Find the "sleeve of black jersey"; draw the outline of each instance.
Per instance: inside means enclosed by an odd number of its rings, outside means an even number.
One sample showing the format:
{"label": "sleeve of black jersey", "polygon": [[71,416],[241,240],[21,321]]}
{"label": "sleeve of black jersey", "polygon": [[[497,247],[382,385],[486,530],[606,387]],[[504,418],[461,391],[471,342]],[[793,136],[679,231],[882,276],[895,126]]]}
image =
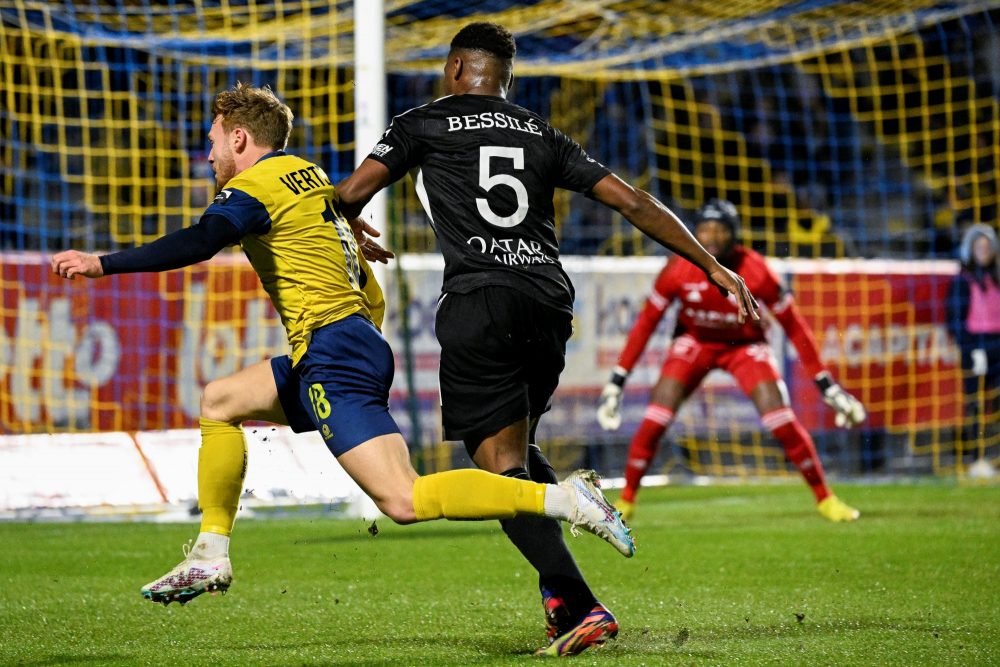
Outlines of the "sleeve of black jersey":
{"label": "sleeve of black jersey", "polygon": [[418,130],[420,125],[420,119],[411,111],[394,117],[389,126],[370,153],[368,157],[383,164],[389,169],[391,182],[398,180],[407,174],[410,169],[418,164],[422,155],[421,143]]}
{"label": "sleeve of black jersey", "polygon": [[238,242],[241,234],[227,218],[214,214],[205,214],[195,225],[173,232],[145,245],[101,256],[100,261],[105,275],[139,272],[153,272],[166,271],[191,265],[211,258],[225,247]]}
{"label": "sleeve of black jersey", "polygon": [[589,156],[578,143],[558,130],[553,128],[555,147],[558,158],[557,164],[559,176],[556,182],[557,187],[578,192],[586,192],[595,186],[598,182],[611,173],[609,169]]}

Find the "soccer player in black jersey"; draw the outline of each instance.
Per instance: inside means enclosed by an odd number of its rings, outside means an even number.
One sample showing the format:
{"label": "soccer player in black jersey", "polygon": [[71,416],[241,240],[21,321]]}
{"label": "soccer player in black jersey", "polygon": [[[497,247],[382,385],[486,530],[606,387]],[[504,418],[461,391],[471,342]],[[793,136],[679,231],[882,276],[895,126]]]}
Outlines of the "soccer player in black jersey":
{"label": "soccer player in black jersey", "polygon": [[[561,266],[554,222],[553,194],[556,187],[583,192],[624,215],[636,227],[702,269],[716,286],[734,295],[742,317],[757,318],[756,305],[741,278],[722,266],[699,244],[672,212],[649,194],[628,185],[538,115],[505,99],[513,80],[514,38],[504,27],[489,23],[472,23],[458,32],[452,42],[443,73],[447,96],[396,116],[372,152],[354,173],[337,186],[345,214],[355,217],[375,193],[414,169],[415,186],[439,240],[445,262],[443,287],[436,318],[436,333],[441,345],[440,387],[445,438],[463,441],[474,462],[485,470],[555,484],[556,475],[533,441],[534,429],[558,383],[571,330],[573,286]],[[564,543],[558,523],[532,516],[500,521],[509,538],[538,571],[550,642],[540,653],[569,656],[617,635],[616,618],[596,599]]]}

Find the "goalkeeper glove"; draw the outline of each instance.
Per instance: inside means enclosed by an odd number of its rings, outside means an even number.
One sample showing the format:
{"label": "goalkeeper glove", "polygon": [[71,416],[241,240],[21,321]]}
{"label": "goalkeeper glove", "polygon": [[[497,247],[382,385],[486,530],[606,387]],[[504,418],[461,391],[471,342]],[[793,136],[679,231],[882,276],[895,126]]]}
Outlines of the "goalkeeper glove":
{"label": "goalkeeper glove", "polygon": [[619,367],[614,370],[610,381],[604,386],[600,398],[600,402],[596,412],[597,420],[602,429],[606,431],[614,431],[620,427],[622,419],[620,409],[622,390],[628,373]]}
{"label": "goalkeeper glove", "polygon": [[815,376],[815,382],[823,397],[823,401],[837,412],[835,422],[838,427],[845,428],[861,423],[866,417],[866,411],[862,404],[853,396],[842,389],[832,378],[829,372],[825,371]]}

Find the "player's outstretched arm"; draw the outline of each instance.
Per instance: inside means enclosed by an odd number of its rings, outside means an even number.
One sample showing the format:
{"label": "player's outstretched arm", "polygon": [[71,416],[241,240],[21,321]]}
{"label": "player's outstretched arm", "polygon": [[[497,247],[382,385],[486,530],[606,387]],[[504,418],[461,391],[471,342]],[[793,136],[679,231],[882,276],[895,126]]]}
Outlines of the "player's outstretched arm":
{"label": "player's outstretched arm", "polygon": [[104,272],[99,257],[95,255],[84,253],[74,250],[68,250],[53,255],[49,262],[53,273],[67,279],[74,279],[78,275],[89,278],[97,278],[103,276]]}
{"label": "player's outstretched arm", "polygon": [[385,264],[390,259],[395,257],[394,253],[385,249],[371,238],[380,236],[379,232],[358,217],[367,203],[380,191],[392,182],[389,169],[383,164],[373,159],[365,159],[351,175],[336,185],[338,208],[349,220],[360,248],[368,261],[375,261]]}
{"label": "player's outstretched arm", "polygon": [[741,321],[748,317],[758,321],[757,303],[740,276],[724,267],[703,247],[672,211],[647,192],[627,184],[614,174],[610,174],[597,183],[591,190],[591,195],[597,200],[622,214],[629,222],[655,240],[702,269],[713,284],[735,296]]}
{"label": "player's outstretched arm", "polygon": [[634,367],[674,297],[674,280],[671,270],[672,262],[664,266],[658,275],[652,290],[630,331],[626,343],[618,357],[618,361],[609,380],[602,391],[597,412],[597,419],[601,427],[607,431],[618,430],[622,420],[620,409],[624,385],[631,371]]}
{"label": "player's outstretched arm", "polygon": [[209,259],[227,246],[239,242],[240,234],[236,227],[225,217],[215,214],[207,214],[195,225],[166,235],[148,244],[118,252],[100,256],[69,250],[54,255],[50,262],[54,274],[71,279],[78,275],[92,278],[120,273],[147,272],[158,272],[184,267]]}

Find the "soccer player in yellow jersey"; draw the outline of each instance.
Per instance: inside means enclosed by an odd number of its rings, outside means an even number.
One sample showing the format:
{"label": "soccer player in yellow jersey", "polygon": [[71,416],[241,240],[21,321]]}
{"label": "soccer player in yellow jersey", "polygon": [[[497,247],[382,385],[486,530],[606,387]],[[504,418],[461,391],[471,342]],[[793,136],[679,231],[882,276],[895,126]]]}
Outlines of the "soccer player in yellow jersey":
{"label": "soccer player in yellow jersey", "polygon": [[[261,362],[205,386],[201,404],[198,488],[202,517],[200,534],[183,561],[171,571],[141,588],[142,595],[155,602],[187,601],[207,591],[227,590],[233,578],[228,549],[246,468],[246,444],[240,424],[249,419],[289,425],[297,432],[317,429],[344,469],[390,518],[401,524],[434,519],[492,519],[526,514],[566,520],[602,537],[628,557],[635,551],[629,531],[596,486],[591,471],[579,471],[560,484],[542,484],[469,469],[418,476],[411,464],[407,447],[387,407],[394,370],[392,352],[379,331],[384,310],[382,295],[355,237],[371,230],[356,220],[353,227],[337,210],[338,195],[321,167],[284,152],[292,126],[292,111],[269,89],[240,84],[214,98],[209,159],[220,191],[197,223],[141,247],[101,256],[70,250],[52,256],[52,272],[66,278],[96,278],[114,273],[170,270],[208,259],[228,245],[240,243],[286,328],[292,354]],[[372,258],[384,260],[387,254],[373,243]]]}

